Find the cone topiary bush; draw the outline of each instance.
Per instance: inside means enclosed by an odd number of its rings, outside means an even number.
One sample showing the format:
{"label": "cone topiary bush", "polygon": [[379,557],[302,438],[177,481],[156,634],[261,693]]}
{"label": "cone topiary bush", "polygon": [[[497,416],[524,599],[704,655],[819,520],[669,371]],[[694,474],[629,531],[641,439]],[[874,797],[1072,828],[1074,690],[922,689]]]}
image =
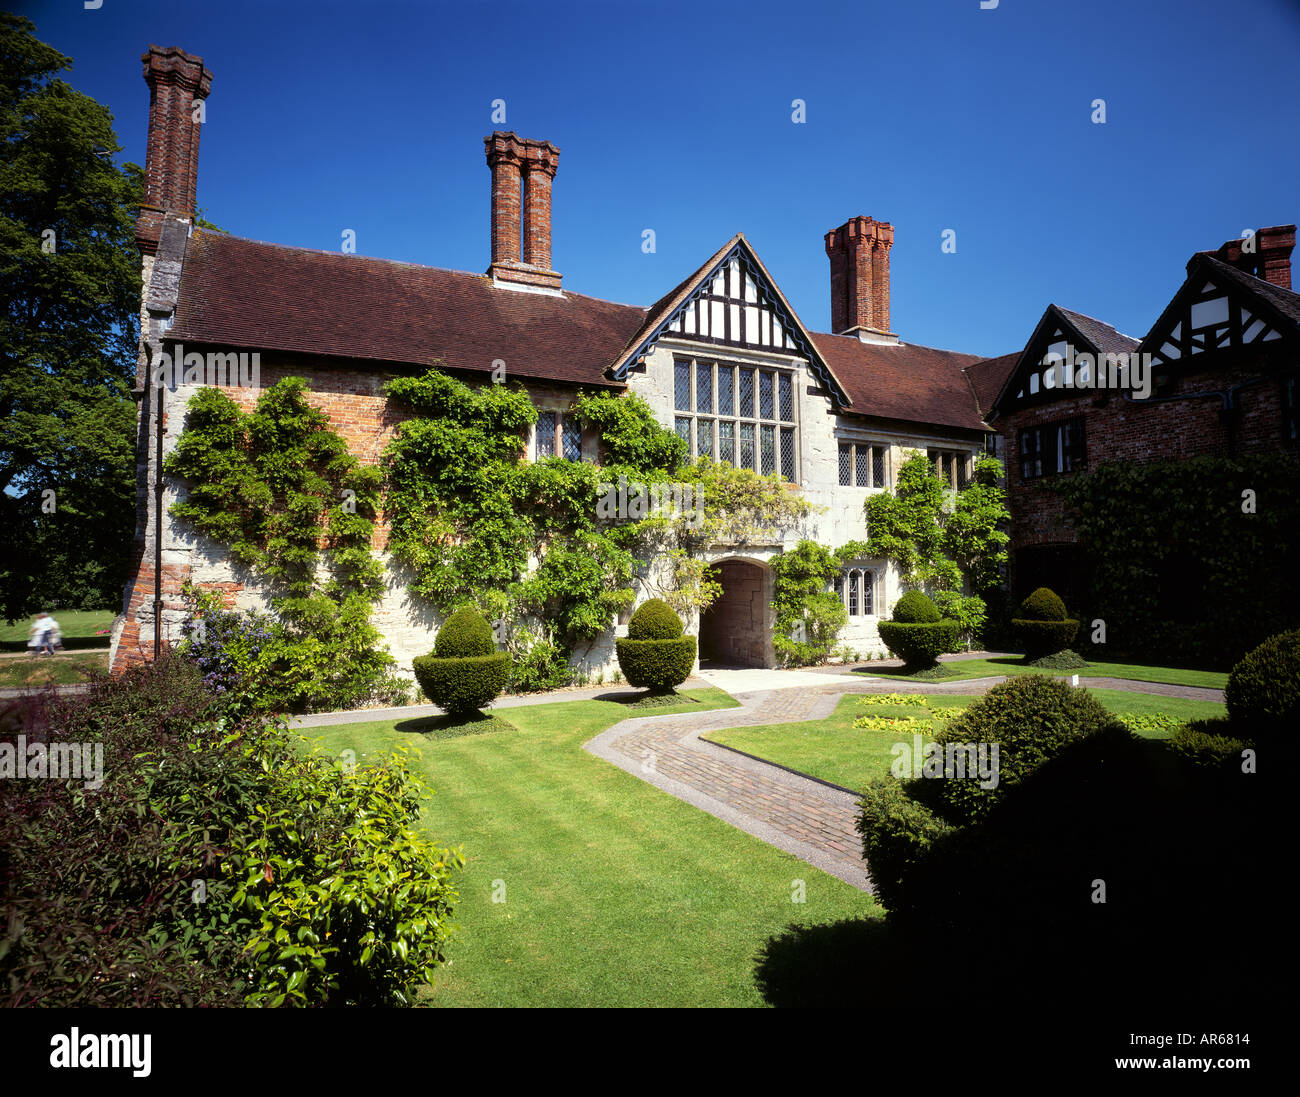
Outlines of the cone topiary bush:
{"label": "cone topiary bush", "polygon": [[1012,619],[1013,629],[1028,659],[1037,659],[1067,650],[1078,634],[1079,620],[1068,618],[1064,602],[1049,588],[1042,587],[1035,590],[1021,603],[1018,617]]}
{"label": "cone topiary bush", "polygon": [[939,655],[956,650],[959,636],[959,627],[956,622],[942,619],[940,612],[931,599],[919,591],[908,591],[896,603],[892,621],[879,621],[878,630],[882,640],[892,653],[904,661],[906,670],[913,671],[924,670],[935,667]]}
{"label": "cone topiary bush", "polygon": [[669,692],[687,679],[693,669],[696,653],[696,637],[683,635],[683,625],[677,614],[663,600],[651,599],[637,609],[628,625],[628,637],[616,640],[617,655],[621,670],[630,685],[658,692]]}
{"label": "cone topiary bush", "polygon": [[433,654],[413,659],[413,670],[422,689],[431,701],[454,716],[468,716],[489,704],[504,689],[509,672],[509,655],[496,651],[491,627],[483,616],[471,607],[463,607],[455,612],[444,624],[437,637]]}

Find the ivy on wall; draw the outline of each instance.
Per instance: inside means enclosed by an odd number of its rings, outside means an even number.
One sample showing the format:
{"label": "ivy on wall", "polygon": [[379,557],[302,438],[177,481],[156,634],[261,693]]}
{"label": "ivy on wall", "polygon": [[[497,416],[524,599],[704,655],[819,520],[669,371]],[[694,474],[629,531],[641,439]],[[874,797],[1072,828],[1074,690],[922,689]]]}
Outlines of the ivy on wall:
{"label": "ivy on wall", "polygon": [[1093,619],[1105,621],[1107,645],[1099,651],[1227,666],[1271,634],[1300,626],[1300,505],[1296,489],[1300,465],[1295,457],[1275,454],[1227,458],[1210,456],[1145,463],[1106,462],[1094,469],[1057,480],[1052,484],[1070,506],[1085,544],[1089,604],[1083,608],[1086,632]]}
{"label": "ivy on wall", "polygon": [[[325,414],[306,403],[307,381],[290,376],[263,392],[252,412],[245,412],[221,389],[202,388],[189,400],[184,430],[163,465],[165,473],[188,481],[188,496],[172,506],[170,513],[228,548],[233,559],[265,580],[279,622],[258,666],[277,702],[296,709],[358,703],[388,685],[393,661],[382,649],[380,634],[369,621],[371,606],[384,591],[383,568],[370,551],[383,474],[353,457]],[[199,615],[213,611],[213,604],[198,600]],[[347,678],[339,677],[339,661],[347,662]]]}

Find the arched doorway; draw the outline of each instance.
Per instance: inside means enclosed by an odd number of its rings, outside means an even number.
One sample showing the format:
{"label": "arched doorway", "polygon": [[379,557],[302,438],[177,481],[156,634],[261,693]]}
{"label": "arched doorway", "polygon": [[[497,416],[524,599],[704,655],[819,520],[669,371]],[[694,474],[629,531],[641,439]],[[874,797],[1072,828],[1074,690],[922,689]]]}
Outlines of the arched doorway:
{"label": "arched doorway", "polygon": [[726,666],[764,667],[771,666],[769,570],[762,565],[748,560],[728,559],[712,565],[709,575],[721,584],[722,592],[716,601],[701,613],[699,640],[701,660]]}

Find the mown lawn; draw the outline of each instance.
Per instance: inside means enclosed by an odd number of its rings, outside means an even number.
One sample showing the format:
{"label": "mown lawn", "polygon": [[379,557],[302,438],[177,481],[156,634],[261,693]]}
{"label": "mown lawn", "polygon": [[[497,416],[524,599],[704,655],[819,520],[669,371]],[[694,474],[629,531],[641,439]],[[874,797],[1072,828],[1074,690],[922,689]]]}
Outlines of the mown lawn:
{"label": "mown lawn", "polygon": [[[414,766],[435,790],[421,824],[436,841],[462,848],[468,864],[460,876],[459,938],[428,1002],[438,1006],[753,1006],[765,1004],[754,981],[755,962],[768,940],[794,923],[819,924],[882,913],[870,896],[676,799],[582,750],[583,742],[637,711],[609,701],[581,701],[495,710],[514,727],[433,739],[389,721],[303,730],[332,754],[351,747],[361,763],[403,745],[419,750]],[[700,702],[690,710],[735,705],[725,693],[709,687],[681,691]],[[805,881],[806,903],[792,903],[795,880]]]}
{"label": "mown lawn", "polygon": [[[1066,677],[1076,673],[1083,677],[1109,677],[1130,680],[1221,689],[1227,685],[1227,672],[1185,669],[1129,663],[1091,662],[1087,667],[1068,671],[1044,669],[1026,666],[1020,656],[947,660],[943,665],[957,673],[943,681],[957,681],[1005,675],[1043,673]],[[877,669],[868,664],[855,668],[854,673],[906,681],[910,676],[897,669]]]}
{"label": "mown lawn", "polygon": [[[65,647],[76,648],[108,647],[110,643],[109,631],[115,616],[115,611],[111,609],[85,611],[79,610],[52,610],[52,615],[59,624]],[[10,625],[0,618],[0,651],[18,651],[25,650],[33,615]]]}
{"label": "mown lawn", "polygon": [[40,688],[48,684],[74,684],[86,681],[93,672],[108,672],[108,654],[107,650],[66,655],[34,657],[25,655],[0,659],[0,688]]}
{"label": "mown lawn", "polygon": [[[912,743],[912,735],[918,731],[927,737],[934,727],[931,717],[971,703],[975,695],[928,695],[929,707],[862,705],[860,696],[844,696],[831,716],[823,720],[771,726],[737,728],[709,733],[705,738],[849,789],[859,789],[872,777],[888,775],[893,757],[891,747],[898,742]],[[1108,709],[1118,715],[1140,715],[1165,714],[1181,721],[1226,715],[1223,704],[1139,694],[1120,690],[1098,689],[1089,691]],[[854,719],[863,716],[927,718],[929,726],[901,727],[885,730],[854,729]],[[1147,738],[1167,738],[1171,731],[1138,731]]]}

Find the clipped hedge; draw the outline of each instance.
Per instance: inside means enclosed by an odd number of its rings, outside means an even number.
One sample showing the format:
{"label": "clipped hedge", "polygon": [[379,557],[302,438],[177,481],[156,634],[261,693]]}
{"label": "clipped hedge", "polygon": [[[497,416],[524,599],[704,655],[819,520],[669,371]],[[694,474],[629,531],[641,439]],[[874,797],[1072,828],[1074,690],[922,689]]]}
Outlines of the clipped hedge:
{"label": "clipped hedge", "polygon": [[628,638],[636,640],[652,640],[675,639],[681,637],[684,631],[683,624],[677,613],[663,599],[651,599],[642,604],[633,615],[628,627]]}
{"label": "clipped hedge", "polygon": [[892,621],[878,622],[878,631],[883,642],[893,654],[902,659],[908,667],[923,668],[936,663],[939,655],[956,650],[959,639],[959,627],[956,622],[939,620],[931,623],[919,623]]}
{"label": "clipped hedge", "polygon": [[509,656],[502,651],[494,654],[459,658],[441,658],[433,655],[418,657],[413,660],[413,670],[422,689],[431,701],[453,715],[468,715],[486,706],[503,691],[509,672]]}
{"label": "clipped hedge", "polygon": [[474,657],[493,654],[497,649],[491,627],[483,615],[471,606],[465,606],[455,611],[442,626],[436,639],[433,655],[440,658]]}
{"label": "clipped hedge", "polygon": [[875,895],[892,914],[904,909],[907,875],[923,860],[933,844],[954,829],[922,803],[912,798],[908,790],[917,783],[890,778],[876,778],[866,784],[859,804],[860,812],[855,825],[862,838],[863,855],[867,862]]}
{"label": "clipped hedge", "polygon": [[1225,690],[1225,704],[1235,732],[1264,737],[1291,730],[1300,718],[1300,629],[1273,635],[1242,658],[1231,671]]}
{"label": "clipped hedge", "polygon": [[1028,659],[1038,659],[1070,649],[1078,633],[1080,623],[1077,619],[1055,620],[1038,620],[1018,618],[1011,621],[1017,637]]}
{"label": "clipped hedge", "polygon": [[900,597],[894,608],[892,620],[899,623],[933,623],[941,620],[941,613],[933,601],[922,592],[913,590],[905,593]]}
{"label": "clipped hedge", "polygon": [[1091,693],[1045,675],[1027,674],[999,684],[971,704],[962,715],[940,727],[933,739],[942,749],[948,743],[998,744],[997,785],[987,789],[971,779],[947,779],[934,781],[941,813],[954,824],[978,821],[1016,785],[1075,742],[1106,731],[1126,740],[1132,735]]}
{"label": "clipped hedge", "polygon": [[668,691],[685,681],[693,669],[696,653],[696,638],[692,636],[681,636],[670,639],[642,639],[621,638],[616,641],[617,657],[624,676],[630,685],[657,691]]}

